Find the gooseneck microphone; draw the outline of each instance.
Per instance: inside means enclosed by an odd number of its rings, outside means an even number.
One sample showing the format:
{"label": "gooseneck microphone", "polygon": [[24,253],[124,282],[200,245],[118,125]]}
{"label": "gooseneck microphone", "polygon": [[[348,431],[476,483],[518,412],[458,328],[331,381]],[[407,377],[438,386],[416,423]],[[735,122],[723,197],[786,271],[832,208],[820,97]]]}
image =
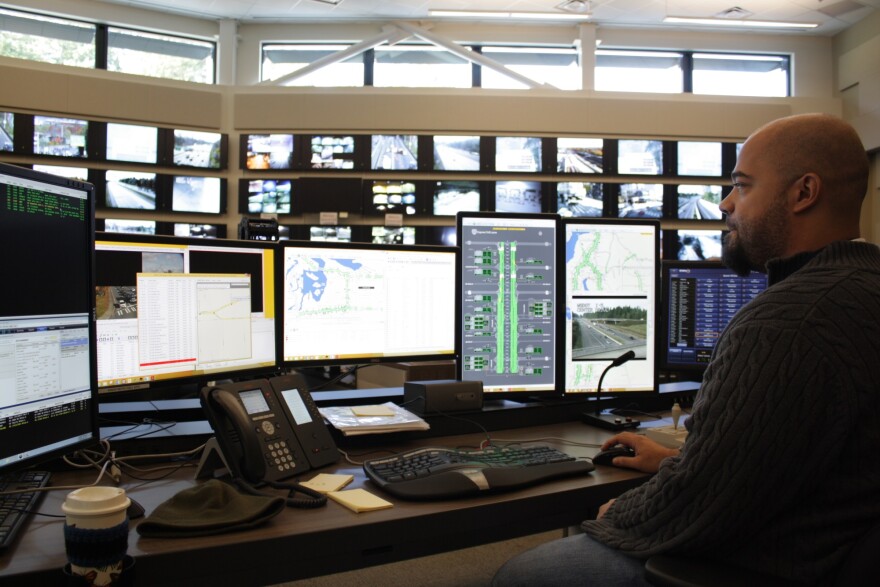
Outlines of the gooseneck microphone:
{"label": "gooseneck microphone", "polygon": [[634,350],[630,350],[611,361],[601,374],[597,385],[596,396],[596,408],[595,413],[585,412],[582,415],[582,421],[587,424],[611,430],[618,431],[635,428],[639,426],[639,422],[630,418],[623,418],[616,416],[603,415],[601,412],[600,399],[602,384],[605,376],[610,369],[621,365],[636,357]]}

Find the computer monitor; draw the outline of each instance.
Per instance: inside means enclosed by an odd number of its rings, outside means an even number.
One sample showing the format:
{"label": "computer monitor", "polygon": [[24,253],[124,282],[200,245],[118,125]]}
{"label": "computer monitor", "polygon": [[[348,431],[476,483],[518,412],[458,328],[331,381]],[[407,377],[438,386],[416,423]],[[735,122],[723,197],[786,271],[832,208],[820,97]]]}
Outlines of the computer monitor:
{"label": "computer monitor", "polygon": [[8,281],[0,316],[0,354],[3,358],[3,375],[0,379],[0,474],[65,454],[98,441],[93,280],[94,188],[89,184],[0,163],[0,267]]}
{"label": "computer monitor", "polygon": [[655,392],[657,380],[657,361],[655,327],[658,315],[659,293],[659,221],[644,220],[567,218],[562,220],[561,253],[564,263],[560,278],[564,284],[565,308],[564,337],[565,394],[596,392],[602,373],[614,360],[630,351],[634,351],[635,358],[607,371],[601,389],[602,393]]}
{"label": "computer monitor", "polygon": [[485,397],[502,397],[556,394],[562,376],[557,361],[557,312],[560,302],[558,285],[557,228],[558,216],[550,214],[462,213],[457,216],[457,236],[461,259],[457,271],[457,307],[456,314],[459,380],[482,380]]}
{"label": "computer monitor", "polygon": [[428,246],[382,245],[357,243],[286,241],[281,243],[278,261],[278,298],[281,310],[280,347],[284,366],[295,366],[374,363],[382,362],[453,359],[455,350],[454,301],[456,249],[452,247]]}
{"label": "computer monitor", "polygon": [[767,277],[764,273],[753,272],[744,277],[738,275],[719,261],[663,261],[662,266],[662,290],[663,308],[659,348],[661,368],[673,372],[700,377],[707,366],[718,337],[739,309],[751,300],[767,287]]}
{"label": "computer monitor", "polygon": [[96,286],[98,353],[98,382],[100,393],[141,390],[145,397],[176,397],[189,394],[186,384],[273,371],[276,363],[274,244],[270,242],[172,237],[154,237],[131,234],[101,233],[96,238]]}

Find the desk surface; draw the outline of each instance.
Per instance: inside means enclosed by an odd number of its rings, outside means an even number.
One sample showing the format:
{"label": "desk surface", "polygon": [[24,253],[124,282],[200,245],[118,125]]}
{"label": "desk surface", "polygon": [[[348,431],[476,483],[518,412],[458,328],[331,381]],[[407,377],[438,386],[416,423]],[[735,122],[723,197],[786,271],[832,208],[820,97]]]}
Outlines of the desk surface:
{"label": "desk surface", "polygon": [[[395,503],[393,508],[357,514],[334,502],[313,511],[288,508],[265,525],[252,530],[207,537],[172,539],[142,538],[133,530],[139,521],[133,521],[128,552],[136,558],[137,585],[193,585],[215,579],[237,585],[265,585],[402,560],[575,525],[587,517],[602,503],[644,480],[644,474],[601,466],[589,475],[555,481],[517,491],[474,498],[434,502],[407,502],[384,494],[366,478],[361,467],[343,461],[317,472],[354,474],[355,480],[348,488],[364,487]],[[32,516],[17,543],[0,556],[0,584],[27,580],[29,584],[44,584],[57,579],[64,564],[63,519]],[[539,440],[579,457],[590,457],[599,449],[552,442],[550,436],[583,443],[599,443],[610,434],[573,421],[561,424],[494,432],[492,440]],[[150,513],[158,505],[194,483],[194,468],[185,468],[162,480],[146,484],[124,477],[123,488]],[[399,450],[416,446],[476,446],[483,438],[480,434],[418,440],[388,448]],[[54,473],[52,485],[91,482],[95,472]],[[39,511],[59,515],[66,491],[54,491],[44,497]],[[383,454],[379,452],[352,459],[359,461]],[[311,478],[316,472],[303,473],[302,480]],[[351,450],[357,455],[370,449]]]}

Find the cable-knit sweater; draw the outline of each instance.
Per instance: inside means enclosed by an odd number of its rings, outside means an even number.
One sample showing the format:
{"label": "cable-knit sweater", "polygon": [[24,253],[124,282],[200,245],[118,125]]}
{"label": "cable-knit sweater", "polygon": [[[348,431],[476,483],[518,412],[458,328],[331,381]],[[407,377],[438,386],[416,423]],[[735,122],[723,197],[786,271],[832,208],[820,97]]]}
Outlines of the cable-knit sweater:
{"label": "cable-knit sweater", "polygon": [[641,486],[622,494],[601,520],[583,522],[584,531],[602,542],[640,559],[661,553],[707,557],[814,585],[828,580],[856,540],[880,519],[880,248],[866,242],[840,241],[814,252],[768,263],[770,286],[737,314],[720,337],[686,426],[690,432],[679,456],[664,459],[658,473]]}

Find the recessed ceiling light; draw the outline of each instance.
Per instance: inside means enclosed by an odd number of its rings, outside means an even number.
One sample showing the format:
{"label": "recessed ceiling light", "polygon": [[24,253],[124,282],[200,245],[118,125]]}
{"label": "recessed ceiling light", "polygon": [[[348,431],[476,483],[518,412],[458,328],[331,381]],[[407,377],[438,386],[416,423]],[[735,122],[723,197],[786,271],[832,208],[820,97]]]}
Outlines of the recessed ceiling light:
{"label": "recessed ceiling light", "polygon": [[749,20],[722,18],[705,18],[675,17],[667,16],[664,20],[665,23],[702,25],[707,26],[752,28],[780,28],[809,29],[818,27],[818,23],[804,23],[773,21]]}
{"label": "recessed ceiling light", "polygon": [[566,0],[555,6],[556,9],[571,13],[580,14],[589,14],[592,10],[592,6],[590,0]]}

